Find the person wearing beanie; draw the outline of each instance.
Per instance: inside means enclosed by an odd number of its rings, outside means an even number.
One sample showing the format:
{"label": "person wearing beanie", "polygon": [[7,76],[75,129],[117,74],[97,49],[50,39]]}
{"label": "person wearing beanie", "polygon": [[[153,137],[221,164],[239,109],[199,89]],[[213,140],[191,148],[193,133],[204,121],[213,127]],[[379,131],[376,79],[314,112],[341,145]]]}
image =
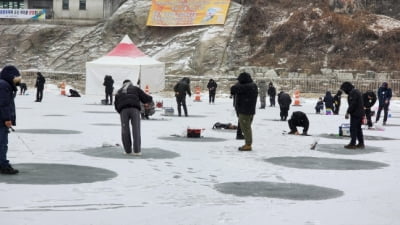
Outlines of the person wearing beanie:
{"label": "person wearing beanie", "polygon": [[44,76],[43,76],[41,72],[37,72],[37,77],[36,81],[35,86],[37,89],[36,98],[36,102],[41,102],[43,97],[43,95],[44,85],[46,81]]}
{"label": "person wearing beanie", "polygon": [[391,88],[388,87],[388,83],[387,82],[383,82],[381,86],[378,90],[377,93],[379,105],[378,106],[378,110],[376,116],[376,121],[374,122],[378,122],[380,118],[380,115],[383,108],[384,111],[383,125],[386,125],[388,114],[390,102],[392,96],[392,92]]}
{"label": "person wearing beanie", "polygon": [[8,174],[10,175],[17,174],[19,171],[13,168],[9,162],[7,158],[8,146],[8,137],[9,129],[16,125],[16,113],[14,99],[16,95],[17,91],[17,85],[21,82],[21,78],[20,74],[18,70],[15,66],[10,65],[3,68],[0,73],[0,137],[0,174]]}
{"label": "person wearing beanie", "polygon": [[[350,149],[364,149],[365,147],[363,134],[362,129],[362,120],[365,115],[363,99],[361,92],[357,89],[349,82],[343,82],[340,88],[345,93],[348,95],[348,108],[344,118],[348,119],[350,115],[350,132],[351,140],[349,144],[344,146],[345,148]],[[358,145],[355,144],[358,139]]]}
{"label": "person wearing beanie", "polygon": [[253,81],[249,73],[243,72],[237,78],[238,82],[231,87],[231,96],[234,96],[235,102],[235,108],[238,115],[239,120],[239,124],[244,136],[245,141],[245,145],[237,149],[240,151],[252,151],[252,141],[253,143],[252,134],[252,130],[251,126],[255,113],[258,94],[258,87]]}

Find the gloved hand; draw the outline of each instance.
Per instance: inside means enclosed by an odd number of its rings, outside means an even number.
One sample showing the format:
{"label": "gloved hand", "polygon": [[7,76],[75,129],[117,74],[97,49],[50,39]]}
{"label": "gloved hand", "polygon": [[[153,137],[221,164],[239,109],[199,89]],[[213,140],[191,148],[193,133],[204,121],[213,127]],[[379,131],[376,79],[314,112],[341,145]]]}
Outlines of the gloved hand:
{"label": "gloved hand", "polygon": [[345,119],[349,119],[349,113],[346,113],[345,115]]}

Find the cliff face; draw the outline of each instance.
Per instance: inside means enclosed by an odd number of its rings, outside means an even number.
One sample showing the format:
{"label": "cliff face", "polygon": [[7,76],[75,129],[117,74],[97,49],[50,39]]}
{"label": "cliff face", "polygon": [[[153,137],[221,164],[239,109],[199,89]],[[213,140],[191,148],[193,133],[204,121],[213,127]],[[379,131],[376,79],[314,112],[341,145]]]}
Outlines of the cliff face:
{"label": "cliff face", "polygon": [[[16,64],[22,69],[36,69],[85,73],[85,62],[102,56],[114,47],[125,34],[129,35],[136,45],[146,53],[166,63],[168,74],[191,74],[195,75],[214,74],[221,74],[245,65],[265,66],[285,68],[290,71],[302,69],[318,74],[321,67],[383,71],[398,70],[400,66],[400,21],[395,19],[400,17],[400,4],[396,4],[396,0],[377,0],[349,1],[355,3],[353,10],[345,10],[340,4],[343,0],[311,0],[301,1],[279,0],[264,1],[260,0],[232,1],[225,25],[221,26],[175,27],[149,27],[145,25],[151,1],[145,0],[127,0],[109,20],[93,25],[62,25],[38,23],[1,24],[0,31],[2,40],[0,44],[0,56],[1,66],[9,63]],[[389,16],[374,14],[384,13]]]}

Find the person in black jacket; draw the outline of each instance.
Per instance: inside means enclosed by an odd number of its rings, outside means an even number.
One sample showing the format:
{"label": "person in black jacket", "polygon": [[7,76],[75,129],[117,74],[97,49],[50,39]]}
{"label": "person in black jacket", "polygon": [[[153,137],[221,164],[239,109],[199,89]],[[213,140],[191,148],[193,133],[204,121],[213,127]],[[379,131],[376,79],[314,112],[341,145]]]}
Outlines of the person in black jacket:
{"label": "person in black jacket", "polygon": [[388,114],[390,102],[392,96],[392,92],[391,88],[388,88],[388,84],[387,82],[383,82],[381,86],[378,90],[377,93],[377,95],[379,102],[378,110],[376,116],[376,122],[380,121],[379,120],[382,109],[384,110],[383,126],[384,125],[386,125]]}
{"label": "person in black jacket", "polygon": [[324,97],[323,102],[324,100],[325,110],[327,115],[331,113],[332,113],[333,107],[334,107],[333,103],[333,101],[334,103],[333,98],[330,91],[327,91]]}
{"label": "person in black jacket", "polygon": [[25,95],[26,90],[27,92],[27,87],[26,83],[21,83],[19,84],[20,88],[20,95]]}
{"label": "person in black jacket", "polygon": [[339,113],[341,103],[341,99],[342,91],[340,90],[339,89],[335,95],[334,94],[333,101],[334,105],[333,109],[333,113],[334,115],[338,115]]}
{"label": "person in black jacket", "polygon": [[278,103],[280,107],[280,116],[282,121],[286,121],[286,120],[288,116],[288,112],[290,108],[290,105],[292,101],[290,95],[282,91],[278,94]]}
{"label": "person in black jacket", "polygon": [[269,95],[270,99],[270,107],[275,107],[275,102],[276,92],[276,88],[274,87],[272,82],[270,82],[269,85],[267,93]]}
{"label": "person in black jacket", "polygon": [[239,83],[237,83],[231,87],[231,94],[235,99],[235,109],[238,114],[240,127],[243,133],[245,140],[245,144],[237,149],[240,151],[252,151],[252,141],[253,143],[252,134],[252,130],[251,126],[255,113],[258,94],[258,87],[253,81],[249,73],[243,72],[239,74],[237,79]]}
{"label": "person in black jacket", "polygon": [[120,114],[122,130],[121,129],[122,133],[121,133],[123,145],[126,154],[132,154],[132,145],[131,132],[130,125],[132,125],[133,147],[134,155],[141,155],[141,145],[140,120],[141,112],[140,114],[141,107],[140,103],[144,103],[146,108],[152,101],[152,97],[148,95],[142,90],[140,88],[133,85],[130,80],[125,80],[123,83],[123,87],[118,91],[115,97],[115,107],[116,111]]}
{"label": "person in black jacket", "polygon": [[70,95],[67,97],[81,97],[81,96],[78,91],[73,89],[69,89],[69,91]]}
{"label": "person in black jacket", "polygon": [[307,134],[309,127],[309,121],[305,113],[304,113],[300,111],[296,111],[292,113],[291,117],[288,121],[288,126],[289,124],[290,132],[287,134],[293,134],[298,135],[299,133],[297,129],[297,126],[303,127],[303,131],[302,135],[307,135]]}
{"label": "person in black jacket", "polygon": [[370,128],[373,126],[371,116],[372,116],[372,112],[371,110],[372,106],[376,103],[377,99],[377,97],[375,93],[371,90],[369,90],[363,94],[363,99],[365,114],[367,121],[368,128]]}
{"label": "person in black jacket", "polygon": [[[340,88],[342,90],[348,95],[348,108],[346,112],[345,118],[348,119],[350,114],[350,132],[351,140],[349,144],[343,147],[349,149],[364,149],[365,147],[363,133],[361,128],[362,126],[362,119],[365,114],[363,100],[361,92],[357,89],[349,82],[343,82]],[[358,145],[355,144],[358,139]]]}
{"label": "person in black jacket", "polygon": [[113,88],[114,81],[111,75],[105,75],[103,84],[105,87],[105,96],[106,104],[108,104],[112,105],[113,101],[113,94],[114,86]]}
{"label": "person in black jacket", "polygon": [[174,90],[176,99],[178,112],[178,116],[181,116],[181,107],[183,107],[184,113],[187,118],[188,115],[186,103],[186,94],[188,94],[190,98],[191,94],[190,87],[190,79],[186,77],[184,77],[174,86]]}
{"label": "person in black jacket", "polygon": [[217,84],[213,79],[210,79],[207,85],[207,87],[209,91],[209,104],[214,103],[215,99],[216,91],[218,85]]}
{"label": "person in black jacket", "polygon": [[37,72],[37,77],[36,81],[35,86],[37,89],[36,98],[36,102],[41,102],[43,97],[43,95],[44,85],[46,81],[44,76],[40,73],[42,72]]}
{"label": "person in black jacket", "polygon": [[13,168],[9,162],[7,158],[8,146],[8,137],[9,129],[16,125],[16,113],[14,99],[16,95],[17,91],[16,85],[21,81],[21,77],[19,72],[17,68],[10,65],[3,68],[0,73],[0,173],[13,175],[18,173],[19,171]]}

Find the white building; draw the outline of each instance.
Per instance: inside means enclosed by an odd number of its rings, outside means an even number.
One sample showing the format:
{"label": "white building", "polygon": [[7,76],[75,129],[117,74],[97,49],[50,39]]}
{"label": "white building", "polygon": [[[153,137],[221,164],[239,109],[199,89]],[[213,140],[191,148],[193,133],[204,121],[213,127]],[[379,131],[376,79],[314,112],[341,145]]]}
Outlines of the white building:
{"label": "white building", "polygon": [[110,17],[121,4],[127,0],[11,0],[0,0],[0,8],[11,8],[16,9],[20,8],[29,9],[46,9],[47,13],[47,18],[62,19],[96,20],[103,19]]}

